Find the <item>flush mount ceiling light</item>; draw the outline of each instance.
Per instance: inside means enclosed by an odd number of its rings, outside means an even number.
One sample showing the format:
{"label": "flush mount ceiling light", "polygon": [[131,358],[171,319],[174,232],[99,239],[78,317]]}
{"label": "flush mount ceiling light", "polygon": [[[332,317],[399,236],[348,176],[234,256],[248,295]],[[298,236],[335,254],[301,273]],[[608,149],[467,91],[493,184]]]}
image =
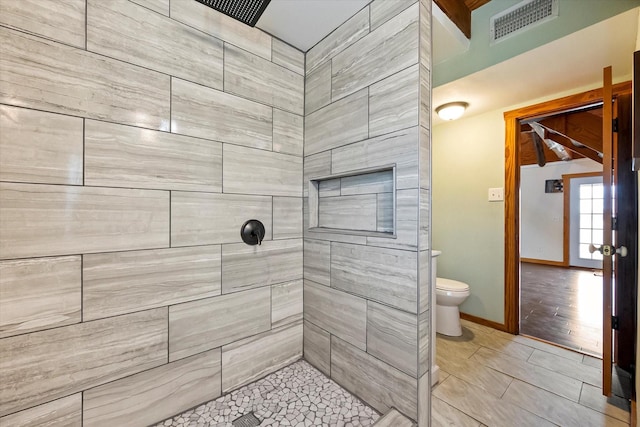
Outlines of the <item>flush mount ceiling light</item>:
{"label": "flush mount ceiling light", "polygon": [[465,102],[451,102],[442,105],[436,108],[436,112],[441,119],[450,121],[455,120],[461,117],[464,113],[469,104]]}

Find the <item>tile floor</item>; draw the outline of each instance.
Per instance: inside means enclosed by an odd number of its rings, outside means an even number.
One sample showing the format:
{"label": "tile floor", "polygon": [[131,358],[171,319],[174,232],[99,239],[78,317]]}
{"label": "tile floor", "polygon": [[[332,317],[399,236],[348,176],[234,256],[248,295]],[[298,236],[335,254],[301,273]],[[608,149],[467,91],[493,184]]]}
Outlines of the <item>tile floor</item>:
{"label": "tile floor", "polygon": [[[156,427],[185,427],[189,426],[200,427],[234,427],[233,421],[251,412],[260,420],[260,426],[338,426],[350,427],[371,426],[380,417],[377,413],[305,361],[300,360],[260,380],[157,424]],[[258,424],[239,424],[243,426]]]}
{"label": "tile floor", "polygon": [[521,336],[515,336],[463,320],[463,337],[454,338],[438,335],[436,339],[437,363],[441,369],[440,381],[433,390],[432,401],[432,427],[449,426],[580,426],[629,426],[629,401],[617,396],[608,400],[601,395],[601,360]]}

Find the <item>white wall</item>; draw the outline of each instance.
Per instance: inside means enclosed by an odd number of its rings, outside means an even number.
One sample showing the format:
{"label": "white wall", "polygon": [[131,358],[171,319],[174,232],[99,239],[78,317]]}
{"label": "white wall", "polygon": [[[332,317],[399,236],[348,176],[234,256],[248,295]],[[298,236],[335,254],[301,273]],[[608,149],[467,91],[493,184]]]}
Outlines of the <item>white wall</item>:
{"label": "white wall", "polygon": [[552,179],[562,179],[562,174],[573,174],[589,172],[602,172],[602,165],[590,159],[577,159],[567,162],[557,162],[547,163],[543,168],[536,165],[529,165],[521,167],[521,185],[520,189],[521,205],[521,225],[520,248],[522,258],[563,262],[563,229],[564,193],[545,193],[545,181]]}

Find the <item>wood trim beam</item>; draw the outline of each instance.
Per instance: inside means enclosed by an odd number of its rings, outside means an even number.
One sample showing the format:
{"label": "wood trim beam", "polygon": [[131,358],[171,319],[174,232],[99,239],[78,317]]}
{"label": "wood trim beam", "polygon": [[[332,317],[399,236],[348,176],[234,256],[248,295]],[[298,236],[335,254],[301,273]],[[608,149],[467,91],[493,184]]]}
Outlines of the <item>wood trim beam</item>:
{"label": "wood trim beam", "polygon": [[433,0],[437,5],[462,32],[469,40],[471,37],[471,10],[467,5],[464,0]]}
{"label": "wood trim beam", "polygon": [[570,151],[581,154],[581,155],[601,164],[603,161],[601,157],[593,149],[586,147],[578,147],[574,145],[570,138],[558,133],[552,133],[545,130],[545,138],[549,139],[563,146]]}
{"label": "wood trim beam", "polygon": [[472,11],[484,5],[485,4],[489,3],[490,0],[465,0],[465,3],[468,8]]}
{"label": "wood trim beam", "polygon": [[485,326],[501,331],[508,332],[505,325],[501,324],[497,322],[486,319],[472,315],[460,311],[460,318],[478,324]]}
{"label": "wood trim beam", "polygon": [[563,261],[541,260],[543,259],[521,258],[520,262],[525,263],[543,265],[558,267],[567,267],[568,265]]}

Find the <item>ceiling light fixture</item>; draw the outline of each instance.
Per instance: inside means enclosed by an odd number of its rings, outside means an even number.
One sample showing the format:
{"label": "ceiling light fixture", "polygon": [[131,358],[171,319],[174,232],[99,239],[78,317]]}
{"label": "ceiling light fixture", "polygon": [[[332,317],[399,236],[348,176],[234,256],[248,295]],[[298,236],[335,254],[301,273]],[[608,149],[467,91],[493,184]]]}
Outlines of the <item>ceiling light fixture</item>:
{"label": "ceiling light fixture", "polygon": [[451,102],[442,105],[436,108],[435,110],[438,115],[441,119],[449,121],[458,119],[463,115],[465,111],[469,104],[465,102]]}

